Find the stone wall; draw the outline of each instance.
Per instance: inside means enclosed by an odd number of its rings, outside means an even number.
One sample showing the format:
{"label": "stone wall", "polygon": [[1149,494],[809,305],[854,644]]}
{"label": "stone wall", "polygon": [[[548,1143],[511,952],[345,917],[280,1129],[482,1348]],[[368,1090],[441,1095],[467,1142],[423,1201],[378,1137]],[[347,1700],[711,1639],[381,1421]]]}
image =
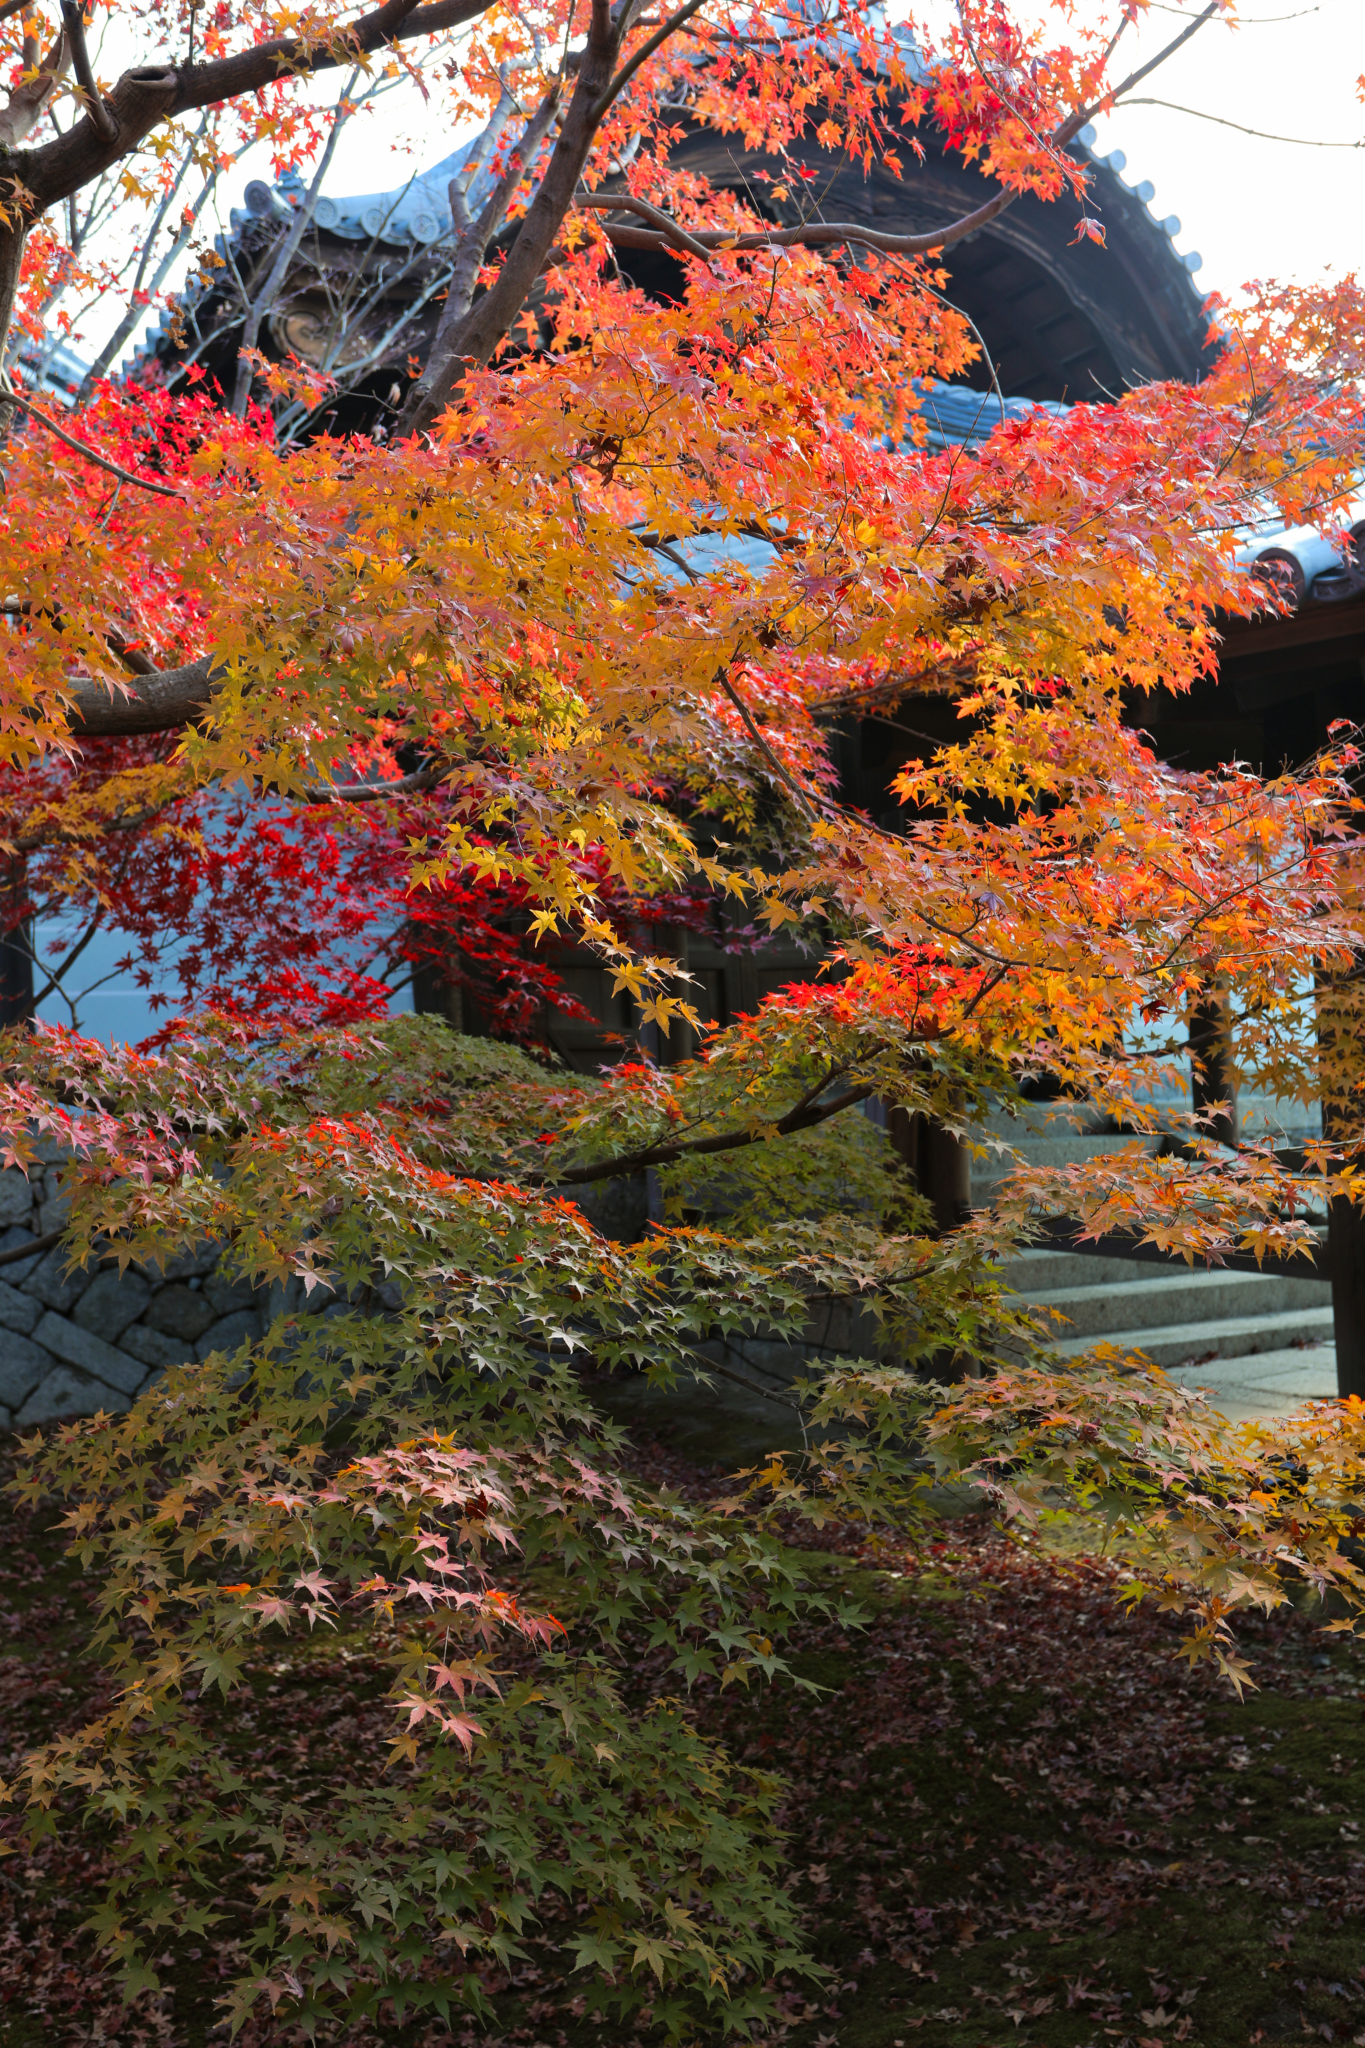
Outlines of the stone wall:
{"label": "stone wall", "polygon": [[[305,1296],[300,1280],[258,1289],[217,1272],[219,1249],[209,1245],[166,1266],[131,1265],[121,1276],[114,1258],[68,1271],[68,1251],[62,1244],[24,1256],[24,1247],[60,1227],[65,1215],[54,1164],[27,1176],[13,1168],[0,1171],[0,1257],[12,1255],[0,1268],[0,1430],[126,1409],[166,1366],[206,1359],[214,1351],[233,1352],[282,1314],[342,1315],[347,1305],[324,1285]],[[822,1303],[800,1342],[760,1330],[698,1347],[702,1364],[723,1368],[710,1390],[702,1391],[691,1381],[667,1397],[631,1374],[603,1386],[608,1409],[623,1403],[634,1418],[652,1425],[686,1416],[687,1428],[700,1430],[714,1454],[739,1456],[801,1437],[786,1391],[792,1379],[843,1355],[877,1356],[885,1338],[873,1319],[852,1302]],[[596,1227],[629,1241],[646,1227],[642,1178],[594,1194],[589,1207]]]}
{"label": "stone wall", "polygon": [[[166,1268],[132,1265],[121,1276],[113,1260],[69,1272],[67,1248],[60,1245],[0,1265],[0,1427],[16,1427],[125,1408],[166,1365],[201,1360],[217,1349],[231,1351],[262,1332],[267,1306],[266,1292],[216,1274],[217,1248],[179,1258]],[[0,1254],[22,1254],[25,1245],[59,1227],[63,1219],[55,1169],[50,1166],[29,1178],[13,1167],[0,1172]]]}

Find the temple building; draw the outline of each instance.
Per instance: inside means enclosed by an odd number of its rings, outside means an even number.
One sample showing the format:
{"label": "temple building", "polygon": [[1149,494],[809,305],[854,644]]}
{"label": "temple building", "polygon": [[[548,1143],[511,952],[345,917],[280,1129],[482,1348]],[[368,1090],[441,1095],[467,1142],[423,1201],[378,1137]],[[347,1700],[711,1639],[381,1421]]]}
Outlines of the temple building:
{"label": "temple building", "polygon": [[[1106,400],[1139,382],[1200,379],[1212,361],[1207,318],[1193,279],[1200,258],[1178,253],[1179,219],[1153,213],[1151,184],[1127,182],[1123,155],[1095,156],[1089,131],[1072,148],[1092,173],[1088,209],[1105,222],[1106,244],[1075,240],[1072,210],[1027,195],[947,254],[948,294],[974,323],[1010,413]],[[1365,1391],[1365,1250],[1359,1218],[1333,1218],[1326,1276],[1286,1270],[1190,1272],[1132,1259],[1133,1247],[1105,1244],[1083,1257],[1060,1246],[1025,1254],[1012,1278],[1025,1291],[1062,1308],[1072,1324],[1063,1353],[1103,1339],[1134,1343],[1181,1376],[1238,1372],[1228,1412],[1270,1412],[1290,1383],[1296,1394]],[[338,379],[338,396],[284,424],[296,433],[374,431],[392,418],[431,339],[453,231],[448,182],[469,168],[462,152],[391,190],[320,198],[258,343],[276,361],[293,355]],[[1290,602],[1284,615],[1225,622],[1219,673],[1190,693],[1144,699],[1132,712],[1166,759],[1198,768],[1237,758],[1272,772],[1312,755],[1333,719],[1365,717],[1365,585],[1354,561],[1310,528],[1249,534],[1245,557],[1260,561]],[[16,1324],[32,1393],[0,1402],[25,1422],[129,1396],[170,1344],[201,1349],[210,1332],[175,1324],[169,1295],[141,1306],[120,1338],[89,1296],[66,1298],[47,1261],[18,1285],[35,1293],[34,1329]],[[298,179],[249,184],[219,249],[224,269],[152,326],[125,375],[155,373],[174,385],[197,366],[223,390],[234,380],[244,301],[306,196]],[[893,232],[919,232],[978,207],[993,191],[983,175],[925,136],[926,158],[901,179],[875,163],[869,174],[808,144],[795,150],[829,217],[864,220]],[[893,778],[926,740],[951,737],[956,719],[948,699],[916,698],[913,737],[891,710],[850,721],[834,738],[845,799],[894,829]],[[699,1009],[717,1025],[753,1009],[765,993],[809,972],[810,956],[781,941],[735,950],[718,922],[714,932],[658,932],[696,978]],[[564,948],[558,965],[590,1020],[547,1019],[550,1041],[571,1064],[592,1067],[645,1035],[593,956]],[[998,1167],[929,1131],[907,1131],[898,1140],[944,1223],[990,1193]],[[980,439],[1000,417],[985,361],[960,385],[931,387],[924,402],[931,441],[944,445]],[[763,160],[693,129],[676,145],[679,162],[748,197],[765,192]],[[1095,1124],[1061,1135],[1040,1125],[999,1131],[1022,1150],[1074,1159],[1130,1141]],[[463,1030],[480,1030],[477,1003],[429,976],[416,985],[417,1007],[441,1010]],[[621,251],[622,268],[650,294],[675,294],[680,271],[670,256]],[[1275,1104],[1242,1103],[1243,1127],[1258,1134],[1273,1126]],[[58,395],[83,366],[54,360],[46,384]],[[259,1316],[268,1304],[223,1298],[214,1314]],[[110,1379],[99,1380],[100,1362],[117,1351]],[[775,201],[766,209],[784,223],[792,210]]]}

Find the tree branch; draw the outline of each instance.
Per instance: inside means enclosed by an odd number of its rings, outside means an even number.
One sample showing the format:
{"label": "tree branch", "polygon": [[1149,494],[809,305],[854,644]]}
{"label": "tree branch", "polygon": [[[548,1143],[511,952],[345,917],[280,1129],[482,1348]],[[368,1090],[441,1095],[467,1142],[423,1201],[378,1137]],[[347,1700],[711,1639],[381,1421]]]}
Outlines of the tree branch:
{"label": "tree branch", "polygon": [[600,123],[612,104],[632,78],[666,40],[698,12],[705,0],[686,0],[686,4],[665,20],[613,78],[604,94],[592,110],[594,121]]}
{"label": "tree branch", "polygon": [[[86,829],[30,833],[4,843],[16,854],[25,855],[57,846],[86,844],[107,834],[136,831],[170,809],[181,798],[173,796],[164,802],[133,812],[118,813],[111,817],[90,821]],[[70,961],[70,954],[54,975],[53,986]],[[35,1006],[44,998],[40,996],[35,999]]]}
{"label": "tree branch", "polygon": [[[921,254],[949,247],[996,219],[1019,195],[1005,190],[975,210],[942,228],[915,235],[893,235],[854,223],[809,222],[794,228],[740,234],[730,231],[690,231],[686,242],[690,254],[706,255],[715,250],[756,250],[785,247],[859,244],[891,254]],[[604,223],[604,231],[616,246],[663,252],[670,246],[679,246],[676,228],[672,234]],[[606,201],[595,196],[588,203],[605,209],[640,211],[639,204],[619,194]],[[575,205],[585,203],[576,197]]]}
{"label": "tree branch", "polygon": [[577,1186],[637,1172],[651,1166],[668,1164],[687,1156],[710,1156],[817,1126],[876,1093],[876,1088],[870,1082],[847,1090],[831,1102],[802,1109],[799,1105],[775,1124],[761,1128],[730,1131],[708,1138],[649,1147],[589,1166],[569,1169],[561,1173],[534,1177],[531,1184],[543,1186]]}
{"label": "tree branch", "polygon": [[592,0],[591,23],[575,86],[551,158],[492,286],[430,354],[425,371],[412,387],[393,429],[396,439],[425,430],[443,410],[467,365],[485,365],[512,327],[542,271],[572,202],[598,130],[597,101],[611,79],[625,17],[614,21],[608,0]]}
{"label": "tree branch", "polygon": [[211,704],[214,687],[226,671],[207,654],[180,667],[141,676],[125,696],[94,682],[76,683],[71,690],[70,730],[75,737],[120,736],[176,729],[195,721]]}
{"label": "tree branch", "polygon": [[82,0],[61,0],[61,14],[66,37],[71,50],[73,67],[89,119],[102,140],[113,143],[117,138],[119,131],[117,122],[103,101],[94,73],[86,39]]}
{"label": "tree branch", "polygon": [[1200,14],[1144,65],[1130,73],[1119,85],[1088,107],[1081,116],[1081,126],[1097,111],[1107,107],[1158,68],[1213,17],[1222,11],[1223,0],[1210,0]]}
{"label": "tree branch", "polygon": [[387,0],[327,41],[284,36],[222,58],[196,64],[140,66],[123,74],[103,102],[118,129],[112,142],[89,125],[81,123],[38,148],[24,152],[15,167],[35,217],[135,151],[158,121],[213,106],[354,61],[390,42],[441,33],[476,19],[487,11],[491,0],[431,0],[424,6],[412,0]]}
{"label": "tree branch", "polygon": [[762,736],[750,712],[731,682],[723,667],[717,677],[724,692],[738,711],[751,737],[771,766],[778,778],[795,794],[802,809],[808,819],[814,819],[817,813],[809,795],[789,772]]}
{"label": "tree branch", "polygon": [[[916,235],[891,235],[853,223],[810,222],[798,227],[743,235],[711,231],[692,233],[686,236],[664,215],[655,213],[656,232],[603,224],[613,245],[661,253],[671,244],[699,256],[718,249],[741,250],[844,244],[864,246],[891,254],[925,254],[948,248],[989,224],[1015,202],[1019,192],[1006,188],[969,214],[939,229]],[[1153,58],[1098,101],[1066,118],[1044,141],[1050,150],[1063,148],[1075,138],[1097,110],[1108,107],[1159,66],[1221,9],[1221,0],[1209,0],[1203,12]],[[603,113],[630,74],[696,7],[690,4],[673,16],[625,67],[601,107]],[[622,194],[614,197],[575,195],[575,205],[645,214],[644,203]]]}
{"label": "tree branch", "polygon": [[1365,148],[1365,139],[1349,142],[1311,138],[1286,136],[1258,130],[1228,119],[1157,98],[1143,96],[1125,101],[1125,107],[1151,106],[1179,112],[1187,116],[1223,126],[1257,139],[1270,140],[1279,144],[1295,146],[1310,146],[1336,150],[1359,151]]}
{"label": "tree branch", "polygon": [[945,685],[974,678],[979,664],[979,653],[974,651],[952,660],[933,664],[910,674],[897,674],[865,688],[846,691],[822,700],[810,707],[810,715],[817,722],[856,713],[873,714],[880,707],[891,707],[907,696],[923,690],[926,685],[938,681]]}
{"label": "tree branch", "polygon": [[[555,79],[525,127],[502,174],[475,221],[469,222],[459,233],[444,305],[426,366],[407,403],[415,412],[444,366],[452,363],[459,349],[490,242],[502,226],[507,210],[528,169],[532,166],[558,114],[562,93],[561,82]],[[407,406],[394,431],[402,435]],[[451,181],[450,192],[456,193],[456,180]]]}
{"label": "tree branch", "polygon": [[672,245],[682,251],[706,259],[710,253],[702,242],[683,230],[665,213],[644,200],[625,194],[614,195],[575,193],[573,203],[575,208],[608,211],[631,211],[645,219]]}
{"label": "tree branch", "polygon": [[[16,85],[0,115],[0,147],[14,149],[29,135],[47,109],[56,86],[68,68],[71,53],[69,39],[63,29],[49,54],[36,64],[36,75]],[[26,69],[36,62],[36,50],[25,24],[24,59]]]}
{"label": "tree branch", "polygon": [[383,784],[359,783],[344,785],[324,785],[307,787],[303,793],[303,800],[314,805],[379,801],[436,788],[450,771],[443,767],[428,767]]}
{"label": "tree branch", "polygon": [[253,357],[263,321],[273,309],[305,233],[314,221],[317,202],[332,162],[343,127],[353,111],[351,95],[359,77],[358,68],[353,70],[334,111],[334,117],[305,195],[271,254],[265,278],[246,307],[238,352],[231,412],[240,419],[246,416],[254,375]]}
{"label": "tree branch", "polygon": [[35,1256],[45,1252],[61,1242],[65,1232],[59,1229],[35,1237],[26,1243],[0,1252],[0,1266],[10,1264],[31,1256]]}
{"label": "tree branch", "polygon": [[150,480],[124,468],[101,455],[85,442],[67,432],[30,400],[10,390],[4,393],[2,404],[16,406],[92,464],[119,479],[152,493],[183,500],[184,493],[173,487]]}

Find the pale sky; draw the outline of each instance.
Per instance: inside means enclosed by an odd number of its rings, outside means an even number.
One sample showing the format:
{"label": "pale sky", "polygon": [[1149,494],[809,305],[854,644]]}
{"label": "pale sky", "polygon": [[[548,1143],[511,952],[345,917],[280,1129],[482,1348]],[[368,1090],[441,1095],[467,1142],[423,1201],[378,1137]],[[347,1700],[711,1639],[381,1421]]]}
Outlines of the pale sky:
{"label": "pale sky", "polygon": [[[1365,264],[1365,111],[1356,82],[1365,69],[1365,0],[1244,0],[1241,26],[1214,19],[1136,92],[1291,140],[1266,140],[1156,105],[1131,105],[1099,124],[1098,151],[1122,150],[1128,160],[1122,175],[1133,186],[1147,180],[1157,188],[1149,206],[1156,218],[1180,217],[1176,249],[1202,255],[1197,287],[1232,294],[1253,277],[1311,284],[1329,271],[1338,276]],[[334,195],[389,190],[446,156],[460,140],[407,89],[355,118],[342,133],[326,187]],[[1143,26],[1125,35],[1114,71],[1116,80],[1157,52],[1200,8],[1154,2]],[[220,227],[250,178],[270,174],[259,150],[229,173],[222,189]],[[92,355],[117,316],[111,311],[84,320],[76,347]],[[953,0],[913,0],[911,12],[933,26]],[[148,53],[110,47],[100,68],[110,74]],[[1091,0],[1074,0],[1077,20],[1097,17]],[[128,32],[115,22],[109,40],[120,47]],[[1029,13],[1031,0],[1015,0],[1018,13]]]}
{"label": "pale sky", "polygon": [[[1365,263],[1365,108],[1357,96],[1357,79],[1365,70],[1365,0],[1243,0],[1243,25],[1210,22],[1136,91],[1279,136],[1302,138],[1300,143],[1261,140],[1158,106],[1131,106],[1098,125],[1098,151],[1123,150],[1126,181],[1156,186],[1151,208],[1158,220],[1176,213],[1183,223],[1175,247],[1203,255],[1198,287],[1230,293],[1255,276],[1309,284],[1330,269],[1338,276]],[[396,102],[356,121],[341,140],[328,188],[335,193],[385,189],[449,152],[456,141],[435,138],[414,157],[389,145],[402,118]],[[1201,7],[1154,4],[1145,23],[1125,36],[1115,66],[1115,82],[1160,50]],[[932,21],[946,0],[918,0],[910,11]],[[1087,0],[1075,0],[1078,20],[1087,17]],[[1353,144],[1348,149],[1307,146],[1324,142]]]}
{"label": "pale sky", "polygon": [[[1157,189],[1150,208],[1159,219],[1173,213],[1183,222],[1175,247],[1204,256],[1196,281],[1203,290],[1230,293],[1255,277],[1311,284],[1329,271],[1338,276],[1365,266],[1365,110],[1357,96],[1357,80],[1365,68],[1365,7],[1360,0],[1318,0],[1305,11],[1298,0],[1245,0],[1243,24],[1236,29],[1214,19],[1137,91],[1280,136],[1303,138],[1299,144],[1261,140],[1157,106],[1133,106],[1098,124],[1100,152],[1120,148],[1128,159],[1123,176],[1131,185],[1149,179]],[[1117,67],[1120,77],[1157,51],[1195,9],[1153,8],[1146,23],[1121,45],[1128,62]],[[1304,146],[1309,143],[1353,143],[1349,148]]]}

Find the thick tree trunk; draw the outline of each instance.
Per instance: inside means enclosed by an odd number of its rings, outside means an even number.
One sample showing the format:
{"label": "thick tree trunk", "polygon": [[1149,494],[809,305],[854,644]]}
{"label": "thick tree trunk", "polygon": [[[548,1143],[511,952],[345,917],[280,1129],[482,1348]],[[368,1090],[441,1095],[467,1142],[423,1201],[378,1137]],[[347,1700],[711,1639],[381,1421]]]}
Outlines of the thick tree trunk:
{"label": "thick tree trunk", "polygon": [[[31,1022],[34,991],[31,923],[21,916],[27,893],[26,864],[22,856],[14,856],[4,864],[0,901],[0,1028]],[[27,232],[22,225],[0,229],[0,364],[4,363],[22,265]],[[11,389],[7,372],[0,370],[0,452],[8,440],[19,409],[7,400]],[[0,473],[0,494],[3,490],[3,477]]]}
{"label": "thick tree trunk", "polygon": [[[6,361],[10,332],[20,279],[27,236],[26,226],[20,224],[12,226],[0,226],[0,366]],[[16,405],[7,402],[10,386],[7,372],[0,371],[0,448],[8,439],[18,412]]]}
{"label": "thick tree trunk", "polygon": [[912,1115],[900,1107],[891,1109],[887,1124],[893,1145],[912,1173],[918,1192],[933,1208],[938,1230],[948,1233],[970,1217],[970,1154],[966,1146],[946,1127],[921,1114]]}
{"label": "thick tree trunk", "polygon": [[420,1015],[436,1015],[442,1017],[456,1033],[464,1033],[466,1021],[463,986],[446,973],[440,961],[434,958],[416,964],[413,974],[413,996],[415,1012]]}

